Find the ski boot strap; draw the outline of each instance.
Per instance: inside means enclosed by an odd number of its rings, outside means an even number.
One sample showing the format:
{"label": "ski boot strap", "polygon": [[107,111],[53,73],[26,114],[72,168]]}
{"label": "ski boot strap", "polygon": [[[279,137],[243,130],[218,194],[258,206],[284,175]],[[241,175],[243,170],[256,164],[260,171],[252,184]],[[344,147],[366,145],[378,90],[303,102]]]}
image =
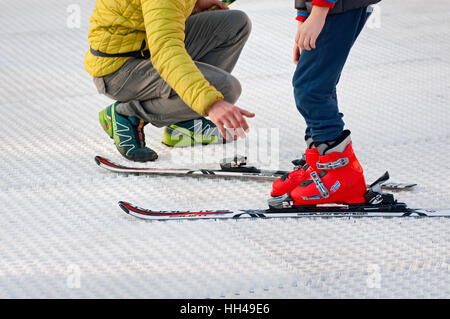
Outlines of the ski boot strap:
{"label": "ski boot strap", "polygon": [[323,198],[327,198],[331,195],[330,194],[327,188],[326,188],[318,174],[314,171],[310,173],[310,175],[318,190]]}
{"label": "ski boot strap", "polygon": [[349,159],[346,157],[342,157],[344,158],[339,158],[338,160],[330,162],[324,163],[317,162],[316,165],[316,167],[320,170],[328,170],[340,168],[345,166],[349,163]]}
{"label": "ski boot strap", "polygon": [[[324,171],[325,170],[329,170],[338,168],[346,166],[349,162],[348,158],[344,157],[332,162],[323,163],[317,162],[316,165],[317,169]],[[312,171],[310,174],[312,180],[315,184],[320,194],[323,198],[328,198],[330,195],[330,193],[323,183],[320,176],[316,171]]]}

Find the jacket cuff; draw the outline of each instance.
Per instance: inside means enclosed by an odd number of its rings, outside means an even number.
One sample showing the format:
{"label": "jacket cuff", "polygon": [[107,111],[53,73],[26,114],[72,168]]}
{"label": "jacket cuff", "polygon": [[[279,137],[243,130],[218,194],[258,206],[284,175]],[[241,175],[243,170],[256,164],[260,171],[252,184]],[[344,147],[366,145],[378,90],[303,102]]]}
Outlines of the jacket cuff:
{"label": "jacket cuff", "polygon": [[224,100],[224,97],[219,91],[213,90],[201,96],[199,96],[198,100],[194,102],[194,104],[191,108],[197,113],[203,116],[208,116],[208,112],[210,107],[216,102],[220,100]]}
{"label": "jacket cuff", "polygon": [[307,13],[301,12],[297,12],[296,20],[302,22],[303,22],[307,19],[309,15]]}
{"label": "jacket cuff", "polygon": [[313,0],[312,3],[313,6],[318,6],[323,7],[334,8],[335,5],[337,0]]}

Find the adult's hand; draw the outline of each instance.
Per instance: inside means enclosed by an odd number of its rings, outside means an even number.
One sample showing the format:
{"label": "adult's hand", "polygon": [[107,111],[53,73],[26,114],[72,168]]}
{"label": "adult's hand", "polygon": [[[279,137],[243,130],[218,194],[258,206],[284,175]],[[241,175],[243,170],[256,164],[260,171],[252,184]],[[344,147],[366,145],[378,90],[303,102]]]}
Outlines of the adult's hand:
{"label": "adult's hand", "polygon": [[[240,108],[234,105],[223,100],[220,100],[216,102],[209,108],[208,113],[210,119],[219,129],[222,135],[225,139],[229,139],[232,136],[229,136],[229,132],[231,132],[233,138],[237,139],[238,137],[245,138],[245,133],[243,132],[248,132],[249,128],[244,116],[251,118],[255,116],[255,114]],[[228,129],[227,131],[225,127]]]}
{"label": "adult's hand", "polygon": [[216,6],[220,8],[221,9],[225,10],[229,9],[227,5],[223,2],[219,0],[197,0],[195,7],[195,10],[198,12],[202,12],[211,9],[211,7]]}

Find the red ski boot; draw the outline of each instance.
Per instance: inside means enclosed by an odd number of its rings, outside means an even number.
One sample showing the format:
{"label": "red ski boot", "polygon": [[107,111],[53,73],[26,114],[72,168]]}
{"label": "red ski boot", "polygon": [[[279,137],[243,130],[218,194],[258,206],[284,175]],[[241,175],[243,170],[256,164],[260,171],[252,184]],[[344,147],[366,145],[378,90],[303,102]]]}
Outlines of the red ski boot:
{"label": "red ski boot", "polygon": [[[272,188],[271,196],[281,196],[290,192],[302,182],[306,177],[305,173],[308,168],[307,159],[308,158],[313,162],[317,161],[319,154],[316,148],[311,148],[313,142],[312,138],[306,136],[305,139],[307,145],[307,149],[302,159],[297,160],[293,161],[293,162],[296,167],[293,171],[285,175],[278,179],[273,183]],[[312,160],[313,158],[317,160]]]}
{"label": "red ski boot", "polygon": [[360,204],[365,203],[366,184],[363,174],[363,170],[353,151],[351,139],[350,135],[350,131],[346,130],[332,146],[327,143],[322,143],[316,146],[319,154],[318,160],[313,162],[307,159],[309,166],[305,173],[306,177],[297,187],[289,193],[294,205],[312,205],[333,203],[340,204]]}

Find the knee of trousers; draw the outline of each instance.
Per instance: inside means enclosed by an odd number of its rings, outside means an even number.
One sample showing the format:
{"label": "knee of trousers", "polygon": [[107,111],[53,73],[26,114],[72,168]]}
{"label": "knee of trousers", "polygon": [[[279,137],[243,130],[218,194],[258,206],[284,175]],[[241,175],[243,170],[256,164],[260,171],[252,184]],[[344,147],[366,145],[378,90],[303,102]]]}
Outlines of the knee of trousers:
{"label": "knee of trousers", "polygon": [[242,11],[238,10],[230,10],[230,14],[232,15],[232,19],[231,17],[233,27],[237,28],[239,32],[245,34],[245,38],[246,38],[250,35],[252,27],[252,24],[250,19],[246,13]]}
{"label": "knee of trousers", "polygon": [[297,108],[301,111],[306,108],[309,108],[307,107],[310,103],[310,98],[308,90],[305,87],[301,86],[298,86],[294,87],[294,95],[295,101]]}
{"label": "knee of trousers", "polygon": [[221,92],[224,96],[225,101],[226,101],[233,104],[238,100],[242,92],[242,88],[240,83],[238,79],[231,75],[227,75],[226,82]]}
{"label": "knee of trousers", "polygon": [[325,104],[328,105],[331,101],[330,97],[332,96],[332,92],[328,92],[327,90],[319,89],[319,90],[308,88],[304,86],[298,86],[294,88],[294,93],[295,101],[297,108],[300,112],[310,112]]}

